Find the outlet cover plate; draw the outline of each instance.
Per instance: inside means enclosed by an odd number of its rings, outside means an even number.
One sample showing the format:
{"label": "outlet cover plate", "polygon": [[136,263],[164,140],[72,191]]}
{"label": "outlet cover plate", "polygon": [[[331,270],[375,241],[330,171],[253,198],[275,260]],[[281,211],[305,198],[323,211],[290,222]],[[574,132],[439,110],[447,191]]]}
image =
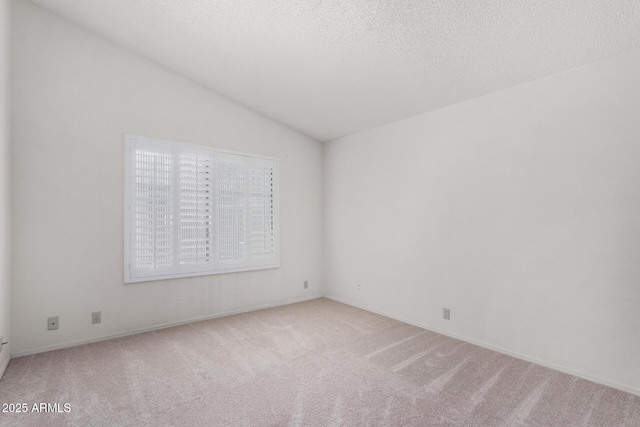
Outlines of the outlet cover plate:
{"label": "outlet cover plate", "polygon": [[55,317],[49,317],[47,323],[48,330],[55,330],[59,329],[59,317],[57,316],[53,316]]}
{"label": "outlet cover plate", "polygon": [[92,320],[92,324],[97,324],[101,323],[101,311],[96,311],[98,312],[92,312],[91,315]]}

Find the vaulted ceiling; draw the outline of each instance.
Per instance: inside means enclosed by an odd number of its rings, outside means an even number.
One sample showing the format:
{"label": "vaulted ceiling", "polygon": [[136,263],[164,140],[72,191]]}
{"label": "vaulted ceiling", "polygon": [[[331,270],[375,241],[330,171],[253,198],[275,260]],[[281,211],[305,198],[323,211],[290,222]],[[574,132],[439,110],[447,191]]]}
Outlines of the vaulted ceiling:
{"label": "vaulted ceiling", "polygon": [[221,94],[321,141],[327,141],[445,106],[640,47],[640,0],[232,0],[30,0],[41,6],[178,72]]}

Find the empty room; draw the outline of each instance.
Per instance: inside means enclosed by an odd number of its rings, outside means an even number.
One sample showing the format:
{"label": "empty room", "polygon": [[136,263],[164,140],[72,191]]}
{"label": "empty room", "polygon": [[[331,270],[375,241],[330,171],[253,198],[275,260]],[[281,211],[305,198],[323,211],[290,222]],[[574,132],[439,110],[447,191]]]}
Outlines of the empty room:
{"label": "empty room", "polygon": [[640,1],[604,1],[408,0],[0,0],[0,426],[640,426]]}

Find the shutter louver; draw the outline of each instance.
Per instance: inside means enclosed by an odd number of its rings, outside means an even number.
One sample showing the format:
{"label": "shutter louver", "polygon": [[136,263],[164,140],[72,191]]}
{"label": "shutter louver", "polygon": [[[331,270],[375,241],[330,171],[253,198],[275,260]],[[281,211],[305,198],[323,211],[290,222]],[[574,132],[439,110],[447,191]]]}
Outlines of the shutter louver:
{"label": "shutter louver", "polygon": [[246,241],[246,169],[244,156],[223,153],[219,153],[217,157],[217,255],[216,261],[218,268],[226,269],[247,266]]}
{"label": "shutter louver", "polygon": [[275,196],[276,180],[275,171],[275,161],[262,159],[251,159],[250,176],[250,196],[251,212],[250,235],[250,245],[251,265],[255,266],[273,264],[277,259],[276,237]]}
{"label": "shutter louver", "polygon": [[180,156],[180,223],[179,260],[181,272],[210,270],[213,257],[213,162],[210,154],[205,151],[199,152],[195,150],[182,150]]}
{"label": "shutter louver", "polygon": [[174,260],[174,222],[173,211],[174,189],[173,181],[174,163],[171,150],[159,151],[158,149],[150,150],[140,147],[134,150],[132,201],[131,207],[132,223],[132,247],[131,266],[136,277],[151,275],[162,274],[173,270]]}

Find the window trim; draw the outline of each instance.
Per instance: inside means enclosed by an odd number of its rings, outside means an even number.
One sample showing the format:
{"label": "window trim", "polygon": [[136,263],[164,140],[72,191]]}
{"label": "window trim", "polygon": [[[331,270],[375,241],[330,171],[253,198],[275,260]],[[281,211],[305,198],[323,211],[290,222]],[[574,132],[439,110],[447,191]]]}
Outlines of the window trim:
{"label": "window trim", "polygon": [[[220,149],[212,147],[185,143],[133,134],[125,133],[124,138],[124,270],[124,284],[152,281],[251,271],[280,268],[280,197],[279,158],[250,153]],[[216,220],[217,215],[216,211],[217,203],[216,199],[218,184],[216,175],[217,169],[215,162],[217,154],[226,155],[244,156],[247,166],[252,159],[274,162],[274,189],[273,204],[274,208],[273,221],[275,245],[275,259],[273,263],[220,269],[216,269],[216,262],[214,258],[211,270],[186,272],[175,272],[180,266],[176,264],[173,268],[174,272],[157,275],[136,276],[132,267],[132,246],[133,242],[132,225],[132,189],[133,155],[134,145],[138,143],[170,146],[175,160],[180,149],[202,151],[209,152],[214,160],[213,183],[214,193],[212,198],[214,201],[212,209],[212,226],[214,234],[218,227]],[[174,203],[173,214],[176,225],[174,226],[173,249],[179,251],[178,241],[179,237],[177,221],[179,221],[180,211],[179,204]],[[174,181],[175,191],[173,199],[178,201],[180,197],[178,172],[174,172]],[[217,255],[218,236],[213,236],[213,257]],[[247,205],[245,215],[245,223],[248,228],[251,207]],[[250,192],[250,181],[244,187],[246,192]],[[245,237],[248,237],[249,231],[245,231]]]}

